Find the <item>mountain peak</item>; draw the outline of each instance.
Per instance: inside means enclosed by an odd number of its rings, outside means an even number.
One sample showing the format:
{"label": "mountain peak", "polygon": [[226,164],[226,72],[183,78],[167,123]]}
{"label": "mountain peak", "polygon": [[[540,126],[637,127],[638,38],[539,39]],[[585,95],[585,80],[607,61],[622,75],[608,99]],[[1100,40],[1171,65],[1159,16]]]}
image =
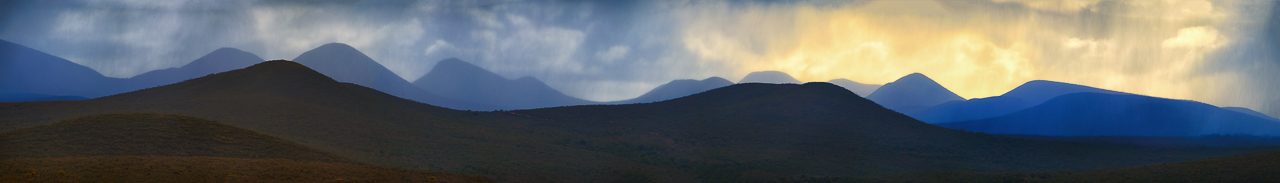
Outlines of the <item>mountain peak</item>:
{"label": "mountain peak", "polygon": [[358,50],[353,47],[349,45],[343,43],[339,43],[335,42],[336,43],[328,43],[318,47],[312,50],[331,50],[329,51],[336,50]]}
{"label": "mountain peak", "polygon": [[707,78],[700,81],[706,82],[721,83],[727,83],[732,84],[732,82],[720,77],[714,76]]}
{"label": "mountain peak", "polygon": [[868,96],[866,98],[871,100],[887,108],[903,113],[914,113],[936,105],[951,101],[960,100],[964,100],[963,98],[952,92],[926,76],[920,73],[912,73],[890,83],[884,85]]}
{"label": "mountain peak", "polygon": [[1021,99],[1033,105],[1042,103],[1055,97],[1067,94],[1085,92],[1112,94],[1128,94],[1125,93],[1076,84],[1044,80],[1033,80],[1025,83],[1006,93],[1001,95],[1002,96],[1012,97]]}
{"label": "mountain peak", "polygon": [[800,84],[801,82],[793,78],[793,77],[786,73],[778,71],[759,71],[750,73],[737,83],[767,83],[784,84],[782,83],[791,84]]}
{"label": "mountain peak", "polygon": [[526,76],[515,79],[509,79],[467,62],[454,58],[439,61],[427,74],[415,80],[412,84],[431,93],[463,101],[499,106],[503,109],[525,109],[560,106],[590,104],[592,102],[568,96],[552,88],[534,77]]}

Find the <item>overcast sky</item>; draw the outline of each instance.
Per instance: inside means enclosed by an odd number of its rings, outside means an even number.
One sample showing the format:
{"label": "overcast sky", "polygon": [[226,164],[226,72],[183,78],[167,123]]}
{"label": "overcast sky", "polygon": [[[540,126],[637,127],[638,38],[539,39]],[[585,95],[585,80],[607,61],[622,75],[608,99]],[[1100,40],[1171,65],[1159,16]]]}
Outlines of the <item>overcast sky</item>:
{"label": "overcast sky", "polygon": [[775,70],[786,72],[803,81],[825,81],[838,78],[879,85],[914,72],[922,72],[963,97],[978,98],[999,95],[1027,81],[1040,79],[1067,82],[1152,96],[1203,101],[1222,106],[1243,106],[1258,109],[1280,98],[1280,62],[1275,54],[1280,53],[1280,15],[1272,15],[1280,6],[1271,1],[1146,0],[1142,1],[1054,0],[734,1],[169,1],[134,0],[125,1],[71,0],[67,1],[5,1],[0,10],[0,39],[29,46],[95,69],[110,77],[128,77],[152,70],[181,66],[222,46],[248,51],[267,59],[291,59],[308,50],[330,42],[348,43],[411,82],[424,74],[439,60],[456,57],[510,78],[533,76],[572,96],[601,101],[632,98],[673,79],[702,79],[716,75],[735,82],[752,71]]}

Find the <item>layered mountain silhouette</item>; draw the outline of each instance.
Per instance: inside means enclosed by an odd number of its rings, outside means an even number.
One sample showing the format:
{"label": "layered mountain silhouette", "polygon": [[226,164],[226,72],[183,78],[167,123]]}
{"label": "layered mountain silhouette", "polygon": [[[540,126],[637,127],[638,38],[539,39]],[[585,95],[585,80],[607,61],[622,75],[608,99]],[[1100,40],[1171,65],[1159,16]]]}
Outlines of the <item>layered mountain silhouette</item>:
{"label": "layered mountain silhouette", "polygon": [[798,84],[803,83],[795,79],[791,76],[783,72],[777,71],[758,71],[750,73],[743,78],[737,83],[761,83],[784,84]]}
{"label": "layered mountain silhouette", "polygon": [[264,61],[263,59],[254,54],[236,49],[232,48],[220,48],[193,61],[183,66],[176,68],[172,68],[150,71],[127,79],[128,81],[126,88],[139,89],[174,83],[215,73],[224,72],[247,67]]}
{"label": "layered mountain silhouette", "polygon": [[429,73],[416,80],[412,84],[435,94],[467,102],[499,106],[504,110],[517,109],[524,109],[591,104],[597,103],[565,95],[533,77],[527,77],[511,80],[469,63],[455,58],[450,58],[438,62]]}
{"label": "layered mountain silhouette", "polygon": [[1027,82],[1004,94],[999,96],[961,101],[954,101],[927,108],[913,113],[907,114],[917,119],[929,123],[942,123],[972,120],[1002,116],[1037,105],[1051,98],[1067,94],[1086,92],[1110,94],[1127,94],[1124,93],[1074,84],[1041,80],[1036,80]]}
{"label": "layered mountain silhouette", "polygon": [[50,101],[73,100],[84,100],[88,98],[77,96],[61,96],[40,94],[24,93],[7,93],[5,94],[0,94],[0,102],[12,102],[35,101]]}
{"label": "layered mountain silhouette", "polygon": [[1224,149],[1220,150],[1149,148],[1107,144],[1060,143],[1015,139],[948,129],[924,123],[887,109],[838,86],[826,83],[790,84],[737,84],[670,100],[645,104],[572,106],[527,110],[482,112],[460,111],[411,101],[356,84],[341,83],[303,65],[287,61],[268,61],[245,68],[162,86],[85,101],[0,103],[0,133],[92,115],[127,112],[171,113],[202,118],[272,136],[357,161],[376,165],[482,174],[505,182],[555,181],[560,182],[607,182],[629,180],[650,180],[656,182],[735,182],[749,180],[772,180],[803,175],[843,176],[876,173],[957,169],[980,171],[1051,171],[1129,167],[1253,152],[1265,149]]}
{"label": "layered mountain silhouette", "polygon": [[861,96],[867,96],[871,94],[883,85],[864,84],[856,82],[846,79],[834,79],[827,82],[843,87]]}
{"label": "layered mountain silhouette", "polygon": [[1265,114],[1255,111],[1254,110],[1242,107],[1222,107],[1222,109],[1230,110],[1233,111],[1245,114],[1248,114],[1257,117],[1274,121],[1279,122],[1280,122],[1280,119],[1275,118]]}
{"label": "layered mountain silhouette", "polygon": [[965,99],[950,91],[923,74],[917,73],[912,73],[880,87],[866,98],[880,105],[898,112],[906,114],[912,114],[930,107],[952,101],[963,101]]}
{"label": "layered mountain silhouette", "polygon": [[726,86],[733,85],[733,83],[725,79],[718,77],[711,77],[701,80],[686,79],[678,80],[674,80],[668,83],[661,85],[646,93],[636,98],[626,100],[610,102],[608,103],[621,104],[644,103],[663,101],[686,96],[714,89]]}
{"label": "layered mountain silhouette", "polygon": [[338,43],[329,43],[303,53],[293,60],[340,82],[346,82],[368,87],[399,97],[416,101],[450,108],[468,110],[495,110],[503,107],[467,102],[440,96],[426,91],[410,83],[383,66],[349,45]]}
{"label": "layered mountain silhouette", "polygon": [[92,69],[27,47],[0,40],[0,85],[1,101],[81,100],[87,98],[94,98],[177,82],[184,80],[246,67],[264,61],[254,54],[231,48],[219,49],[179,68],[173,68],[151,71],[129,78],[113,78],[104,76]]}
{"label": "layered mountain silhouette", "polygon": [[1059,96],[1039,105],[1004,116],[968,121],[937,124],[940,126],[968,131],[1003,134],[1019,134],[1061,136],[1195,136],[1215,134],[1242,134],[1271,136],[1280,135],[1280,124],[1275,121],[1206,104],[1192,101],[1176,100],[1128,94],[1109,94],[1089,92],[1083,92]]}
{"label": "layered mountain silhouette", "polygon": [[92,69],[52,55],[24,46],[0,39],[0,93],[17,94],[21,93],[56,96],[77,96],[93,98],[129,91],[118,86],[125,81],[121,79],[106,77]]}

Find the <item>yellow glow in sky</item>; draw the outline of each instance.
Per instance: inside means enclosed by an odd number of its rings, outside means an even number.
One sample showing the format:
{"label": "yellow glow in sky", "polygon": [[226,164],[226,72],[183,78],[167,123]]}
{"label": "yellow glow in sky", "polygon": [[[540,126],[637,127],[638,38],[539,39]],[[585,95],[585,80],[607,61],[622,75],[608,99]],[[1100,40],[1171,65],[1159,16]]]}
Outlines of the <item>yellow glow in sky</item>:
{"label": "yellow glow in sky", "polygon": [[[704,59],[738,66],[743,74],[754,71],[776,70],[788,73],[802,81],[825,81],[838,78],[845,78],[862,83],[883,84],[914,72],[923,73],[964,98],[979,98],[1000,95],[1030,80],[1054,80],[1159,97],[1212,101],[1217,89],[1232,87],[1237,76],[1226,73],[1207,73],[1201,69],[1214,61],[1205,58],[1231,41],[1231,37],[1219,28],[1232,25],[1219,21],[1232,15],[1217,10],[1212,2],[1195,0],[1161,1],[1127,1],[1111,2],[1089,1],[896,1],[891,0],[833,7],[803,4],[788,6],[763,5],[740,7],[723,6],[685,11],[687,20],[682,39],[686,49]],[[1001,4],[1013,3],[1021,5],[1011,8]],[[733,16],[710,16],[725,13]]]}

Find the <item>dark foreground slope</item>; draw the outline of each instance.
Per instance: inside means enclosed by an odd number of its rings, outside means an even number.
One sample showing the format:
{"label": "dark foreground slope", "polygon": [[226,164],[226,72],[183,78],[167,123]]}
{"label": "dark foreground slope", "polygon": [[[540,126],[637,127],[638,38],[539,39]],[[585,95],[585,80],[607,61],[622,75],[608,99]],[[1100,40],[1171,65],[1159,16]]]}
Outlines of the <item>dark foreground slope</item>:
{"label": "dark foreground slope", "polygon": [[0,103],[0,132],[94,114],[130,112],[174,113],[209,119],[281,138],[362,162],[378,165],[484,175],[504,182],[608,182],[622,180],[662,182],[707,182],[773,179],[796,176],[845,176],[877,173],[932,170],[1013,171],[1021,172],[1118,168],[1247,153],[1258,149],[1180,149],[1043,142],[964,132],[926,124],[889,110],[837,86],[825,83],[793,84],[746,84],[734,85],[667,101],[636,105],[580,106],[516,111],[488,112],[457,111],[406,100],[358,85],[340,83],[302,65],[286,61],[269,61],[244,69],[226,72],[165,86],[84,101]]}
{"label": "dark foreground slope", "polygon": [[176,115],[144,114],[113,114],[83,117],[38,126],[0,133],[0,159],[76,157],[85,156],[209,156],[243,158],[277,158],[303,161],[350,162],[350,160],[308,148],[270,136],[198,118]]}
{"label": "dark foreground slope", "polygon": [[1166,164],[1106,170],[1058,172],[1020,173],[1002,173],[959,171],[931,171],[834,178],[829,177],[792,180],[796,182],[947,182],[1060,182],[1068,183],[1083,182],[1274,182],[1280,179],[1280,170],[1273,167],[1280,165],[1280,152],[1267,152]]}
{"label": "dark foreground slope", "polygon": [[0,182],[184,182],[306,182],[341,181],[402,182],[426,182],[435,176],[437,180],[455,182],[492,182],[481,177],[427,171],[377,167],[357,164],[350,160],[259,133],[190,116],[132,113],[89,116],[0,133]]}
{"label": "dark foreground slope", "polygon": [[0,160],[0,182],[309,182],[449,182],[453,183],[472,182],[494,182],[483,177],[453,174],[441,172],[379,167],[345,163],[321,162],[309,162],[284,159],[256,159],[213,157],[167,157],[145,156],[97,156],[93,157],[81,157],[21,159]]}

